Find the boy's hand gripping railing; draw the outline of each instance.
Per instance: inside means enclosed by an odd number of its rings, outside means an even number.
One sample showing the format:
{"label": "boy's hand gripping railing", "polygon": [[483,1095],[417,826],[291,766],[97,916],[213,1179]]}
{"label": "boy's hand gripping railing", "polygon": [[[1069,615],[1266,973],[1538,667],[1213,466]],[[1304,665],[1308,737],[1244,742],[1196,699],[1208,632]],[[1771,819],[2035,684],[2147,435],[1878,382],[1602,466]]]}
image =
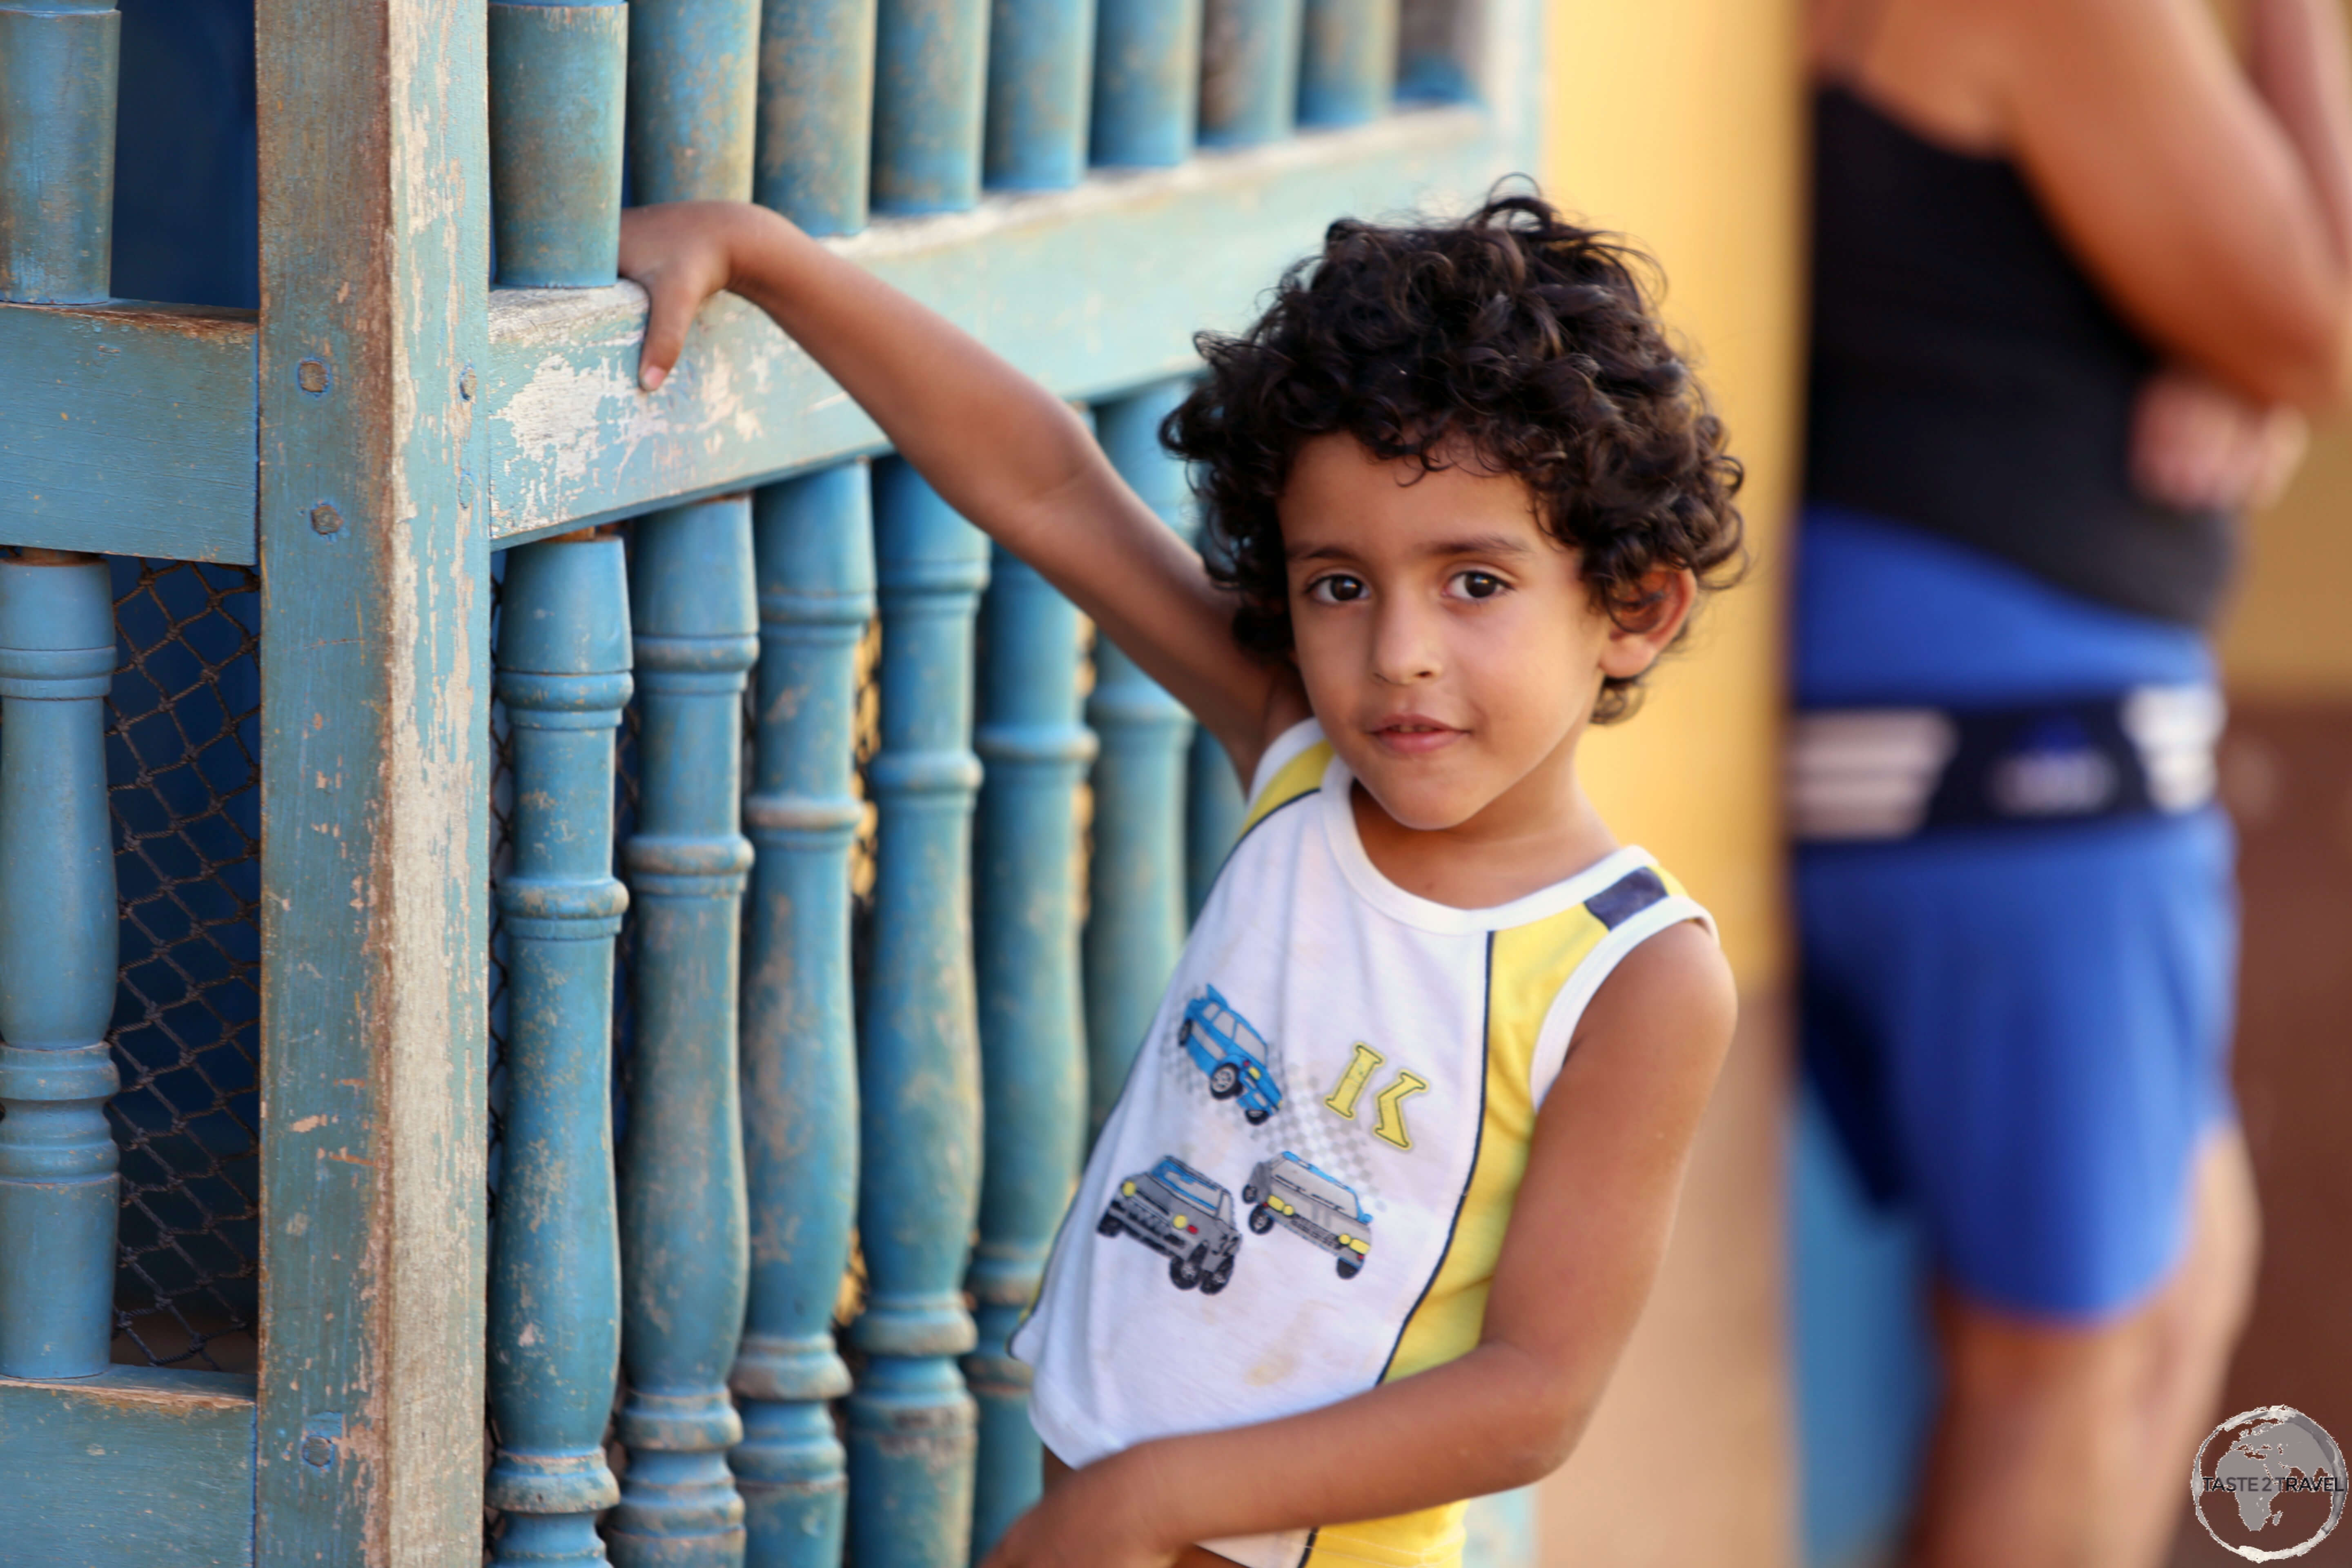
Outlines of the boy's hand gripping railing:
{"label": "boy's hand gripping railing", "polygon": [[737,1059],[739,910],[752,848],[739,832],[742,689],[757,650],[749,499],[733,498],[654,513],[635,524],[631,606],[641,712],[639,824],[623,850],[635,917],[634,1035],[621,1201],[626,1394],[618,1423],[630,1459],[608,1536],[614,1561],[624,1568],[716,1568],[742,1561],[744,1509],[724,1457],[743,1433],[725,1384],[741,1331],[747,1288],[748,1242]]}
{"label": "boy's hand gripping railing", "polygon": [[100,1373],[109,1364],[119,1188],[117,1152],[102,1107],[119,1085],[105,1037],[115,998],[118,939],[116,895],[102,731],[116,650],[109,571],[97,558],[41,552],[42,560],[0,561],[0,1376],[76,1379]]}
{"label": "boy's hand gripping railing", "polygon": [[[1096,681],[1086,709],[1088,722],[1101,737],[1101,754],[1094,768],[1093,852],[1089,863],[1089,906],[1084,941],[1091,1127],[1098,1129],[1125,1081],[1129,1066],[1156,1012],[1185,936],[1183,808],[1187,743],[1195,724],[1187,710],[1107,639],[1097,639],[1095,651]],[[1099,439],[1121,476],[1167,521],[1178,518],[1185,502],[1182,469],[1163,454],[1156,438],[1160,421],[1187,390],[1181,381],[1161,384],[1097,410]]]}
{"label": "boy's hand gripping railing", "polygon": [[1076,786],[1097,749],[1095,736],[1078,722],[1079,619],[1076,608],[1029,566],[1000,549],[993,552],[982,620],[981,717],[975,744],[985,770],[976,824],[974,865],[978,910],[975,940],[984,1092],[981,1234],[967,1284],[977,1305],[979,1346],[962,1363],[981,1411],[971,1554],[975,1563],[1042,1491],[1040,1446],[1027,1417],[1028,1368],[1010,1356],[1006,1342],[1036,1291],[1059,1219],[1074,1187],[1086,1133],[1086,1072],[1078,972]]}
{"label": "boy's hand gripping railing", "polygon": [[744,1338],[730,1383],[741,1401],[746,1436],[731,1458],[746,1503],[751,1568],[837,1568],[844,1541],[845,1463],[828,1401],[849,1391],[849,1373],[835,1348],[831,1323],[851,1249],[857,1189],[857,1067],[851,990],[849,854],[864,810],[853,789],[856,647],[875,608],[869,473],[856,461],[763,489],[755,500],[761,635],[753,789],[743,812],[757,850],[748,917],[741,1044],[751,1237],[751,1298]]}
{"label": "boy's hand gripping railing", "polygon": [[614,1389],[620,1341],[620,1285],[612,1154],[610,1080],[614,942],[629,900],[612,873],[614,730],[632,690],[625,569],[618,538],[526,544],[507,557],[495,686],[511,725],[514,776],[513,868],[495,889],[508,945],[507,1100],[499,1206],[488,1280],[489,1394],[499,1441],[485,1499],[506,1515],[493,1561],[499,1565],[604,1563],[594,1516],[620,1497],[602,1447]]}
{"label": "boy's hand gripping railing", "polygon": [[860,1237],[869,1281],[868,1302],[851,1336],[869,1360],[849,1405],[850,1553],[860,1568],[962,1568],[970,1540],[975,1409],[953,1359],[975,1346],[975,1330],[961,1293],[977,1205],[980,1101],[970,897],[970,821],[982,768],[971,749],[974,608],[988,574],[987,542],[900,459],[875,465],[876,533],[882,615],[880,748],[867,772],[879,813],[872,958],[862,1003]]}

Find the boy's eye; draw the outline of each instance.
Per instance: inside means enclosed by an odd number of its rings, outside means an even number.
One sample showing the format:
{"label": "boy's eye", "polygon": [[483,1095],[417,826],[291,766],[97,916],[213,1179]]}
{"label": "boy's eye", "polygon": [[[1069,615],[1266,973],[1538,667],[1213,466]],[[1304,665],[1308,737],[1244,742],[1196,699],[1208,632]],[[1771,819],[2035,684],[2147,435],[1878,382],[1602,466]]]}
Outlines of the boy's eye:
{"label": "boy's eye", "polygon": [[1356,601],[1364,596],[1367,587],[1363,581],[1351,575],[1333,574],[1317,579],[1307,586],[1307,596],[1328,603],[1344,603]]}
{"label": "boy's eye", "polygon": [[1454,578],[1454,585],[1462,596],[1475,600],[1489,599],[1506,589],[1507,585],[1503,580],[1492,574],[1475,570],[1460,573]]}

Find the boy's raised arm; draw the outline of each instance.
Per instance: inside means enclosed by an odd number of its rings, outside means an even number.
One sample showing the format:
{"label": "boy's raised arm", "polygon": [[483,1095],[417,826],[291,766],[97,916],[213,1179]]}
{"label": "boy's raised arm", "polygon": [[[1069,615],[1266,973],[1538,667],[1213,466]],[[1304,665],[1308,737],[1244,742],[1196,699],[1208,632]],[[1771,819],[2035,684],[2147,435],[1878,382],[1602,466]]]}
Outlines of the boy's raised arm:
{"label": "boy's raised arm", "polygon": [[728,289],[761,308],[859,403],[898,450],[956,510],[1045,576],[1216,734],[1244,772],[1253,767],[1292,677],[1244,653],[1229,631],[1233,603],[1210,582],[1198,554],[1168,529],[1116,474],[1077,416],[1051,393],[942,317],[827,249],[772,211],[740,203],[688,203],[632,209],[623,215],[620,270],[646,289],[652,305],[641,362],[640,384],[653,391],[675,365],[691,319],[709,294]]}

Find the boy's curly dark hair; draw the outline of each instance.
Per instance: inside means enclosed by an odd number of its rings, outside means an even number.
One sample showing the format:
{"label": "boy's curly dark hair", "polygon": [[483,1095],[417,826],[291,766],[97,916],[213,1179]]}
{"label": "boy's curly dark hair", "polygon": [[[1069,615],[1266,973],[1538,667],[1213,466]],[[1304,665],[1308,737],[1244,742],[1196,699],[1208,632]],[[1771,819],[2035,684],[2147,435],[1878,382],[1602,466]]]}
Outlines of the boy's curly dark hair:
{"label": "boy's curly dark hair", "polygon": [[[1161,426],[1162,443],[1191,463],[1213,578],[1240,595],[1234,634],[1246,647],[1275,654],[1291,647],[1285,555],[1276,507],[1301,445],[1318,436],[1344,431],[1381,458],[1410,458],[1434,471],[1472,450],[1485,465],[1519,478],[1533,490],[1546,531],[1581,552],[1580,570],[1596,601],[1622,625],[1637,625],[1652,600],[1642,581],[1655,567],[1690,568],[1706,587],[1727,586],[1741,564],[1740,464],[1724,452],[1724,430],[1654,315],[1644,277],[1655,265],[1617,238],[1575,226],[1538,195],[1497,195],[1462,221],[1394,226],[1343,219],[1328,228],[1323,250],[1287,269],[1266,312],[1243,335],[1199,334],[1208,375]],[[1606,679],[1592,718],[1605,723],[1632,711],[1635,680]]]}

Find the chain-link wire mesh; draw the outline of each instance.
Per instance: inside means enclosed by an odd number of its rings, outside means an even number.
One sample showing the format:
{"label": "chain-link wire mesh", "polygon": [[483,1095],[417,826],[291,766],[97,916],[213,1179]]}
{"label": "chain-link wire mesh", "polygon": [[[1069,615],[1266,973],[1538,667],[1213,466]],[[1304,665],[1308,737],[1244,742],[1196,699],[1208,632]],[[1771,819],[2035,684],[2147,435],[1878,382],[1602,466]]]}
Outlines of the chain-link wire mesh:
{"label": "chain-link wire mesh", "polygon": [[255,1364],[257,1305],[260,748],[259,582],[250,568],[111,556],[119,661],[107,707],[106,750],[120,911],[121,970],[110,1038],[122,1087],[107,1109],[122,1159],[114,1360],[245,1372]]}

